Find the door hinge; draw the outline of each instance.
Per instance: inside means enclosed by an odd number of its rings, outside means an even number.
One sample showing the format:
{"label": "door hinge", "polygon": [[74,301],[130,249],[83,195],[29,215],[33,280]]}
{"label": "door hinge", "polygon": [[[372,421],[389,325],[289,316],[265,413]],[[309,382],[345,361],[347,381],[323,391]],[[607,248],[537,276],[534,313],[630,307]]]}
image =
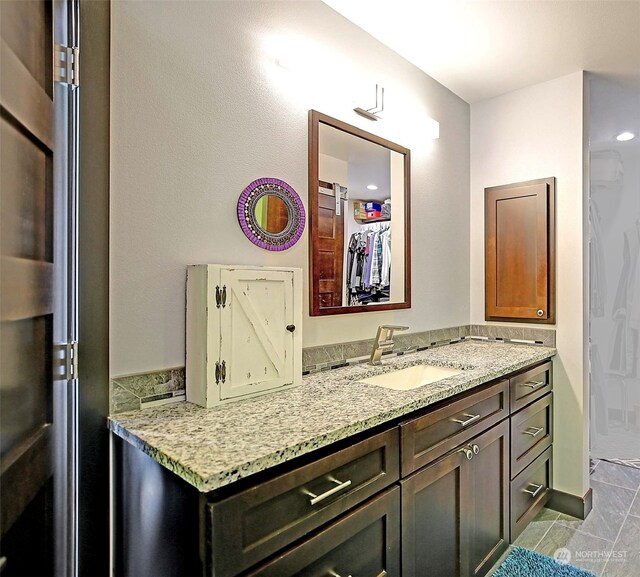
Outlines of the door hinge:
{"label": "door hinge", "polygon": [[215,374],[216,384],[219,384],[220,382],[224,383],[226,379],[226,362],[223,360],[221,363],[216,360],[215,367]]}
{"label": "door hinge", "polygon": [[75,47],[70,47],[59,44],[55,44],[54,55],[54,81],[66,84],[75,87],[79,86],[79,48]]}
{"label": "door hinge", "polygon": [[226,306],[226,300],[227,296],[226,285],[223,285],[222,289],[218,286],[216,286],[216,293],[215,297],[216,301],[216,307],[218,308]]}
{"label": "door hinge", "polygon": [[55,371],[56,379],[65,380],[70,380],[78,378],[78,341],[72,341],[68,343],[62,343],[55,345],[55,364],[56,366]]}

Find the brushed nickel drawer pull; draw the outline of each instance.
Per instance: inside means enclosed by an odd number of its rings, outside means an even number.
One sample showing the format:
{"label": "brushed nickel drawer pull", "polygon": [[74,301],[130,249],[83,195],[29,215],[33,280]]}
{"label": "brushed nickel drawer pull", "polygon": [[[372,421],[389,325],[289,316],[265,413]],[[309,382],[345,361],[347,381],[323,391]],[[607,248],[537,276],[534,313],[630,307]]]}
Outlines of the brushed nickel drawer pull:
{"label": "brushed nickel drawer pull", "polygon": [[[341,577],[337,572],[333,570],[329,570],[328,575],[330,577]],[[352,577],[350,574],[346,577]]]}
{"label": "brushed nickel drawer pull", "polygon": [[530,382],[522,383],[521,386],[527,387],[533,389],[534,389],[547,383],[544,382],[546,381],[534,381]]}
{"label": "brushed nickel drawer pull", "polygon": [[[523,434],[533,436],[531,437],[536,437],[538,434],[544,430],[544,427],[530,427],[529,430],[523,431]],[[531,428],[532,429],[534,430],[532,432]]]}
{"label": "brushed nickel drawer pull", "polygon": [[338,492],[343,490],[351,485],[353,481],[349,480],[342,482],[329,476],[328,480],[336,484],[336,486],[321,494],[317,495],[305,489],[303,493],[311,498],[310,505],[315,505],[319,503],[330,496]]}
{"label": "brushed nickel drawer pull", "polygon": [[533,491],[527,490],[523,490],[524,493],[529,493],[532,497],[536,497],[540,491],[544,488],[544,485],[537,485],[533,483],[529,483],[529,485],[530,485],[537,488]]}
{"label": "brushed nickel drawer pull", "polygon": [[481,417],[480,413],[476,415],[467,414],[463,414],[464,417],[469,417],[465,420],[459,419],[452,419],[452,421],[458,423],[462,426],[464,427],[475,421]]}

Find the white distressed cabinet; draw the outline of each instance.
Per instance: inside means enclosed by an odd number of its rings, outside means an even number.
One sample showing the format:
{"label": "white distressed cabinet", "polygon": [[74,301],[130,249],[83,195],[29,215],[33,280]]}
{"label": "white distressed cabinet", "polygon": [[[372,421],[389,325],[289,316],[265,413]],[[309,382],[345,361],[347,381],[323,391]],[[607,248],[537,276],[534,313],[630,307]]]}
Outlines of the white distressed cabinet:
{"label": "white distressed cabinet", "polygon": [[277,389],[283,389],[300,384],[302,377],[302,269],[221,265],[194,265],[187,268],[187,318],[186,385],[187,401],[209,407]]}

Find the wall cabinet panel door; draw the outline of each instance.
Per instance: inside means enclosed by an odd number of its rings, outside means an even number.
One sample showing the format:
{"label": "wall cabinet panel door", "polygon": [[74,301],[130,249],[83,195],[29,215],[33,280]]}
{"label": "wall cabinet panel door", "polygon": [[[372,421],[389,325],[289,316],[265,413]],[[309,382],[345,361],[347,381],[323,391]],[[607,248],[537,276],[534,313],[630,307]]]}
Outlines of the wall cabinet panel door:
{"label": "wall cabinet panel door", "polygon": [[550,178],[485,189],[485,320],[524,320],[543,323],[555,323],[555,244],[554,217],[555,178]]}

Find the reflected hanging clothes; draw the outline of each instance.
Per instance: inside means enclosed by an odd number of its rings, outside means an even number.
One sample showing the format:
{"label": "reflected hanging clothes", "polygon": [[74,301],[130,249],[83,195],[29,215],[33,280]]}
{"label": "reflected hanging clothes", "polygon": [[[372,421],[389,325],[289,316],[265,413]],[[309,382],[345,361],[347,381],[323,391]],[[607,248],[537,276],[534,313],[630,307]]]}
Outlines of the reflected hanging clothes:
{"label": "reflected hanging clothes", "polygon": [[390,247],[391,237],[390,225],[377,223],[362,226],[362,230],[351,235],[348,245],[346,278],[347,282],[347,298],[349,305],[366,304],[373,302],[385,302],[389,300],[389,285],[391,274],[391,251]]}

